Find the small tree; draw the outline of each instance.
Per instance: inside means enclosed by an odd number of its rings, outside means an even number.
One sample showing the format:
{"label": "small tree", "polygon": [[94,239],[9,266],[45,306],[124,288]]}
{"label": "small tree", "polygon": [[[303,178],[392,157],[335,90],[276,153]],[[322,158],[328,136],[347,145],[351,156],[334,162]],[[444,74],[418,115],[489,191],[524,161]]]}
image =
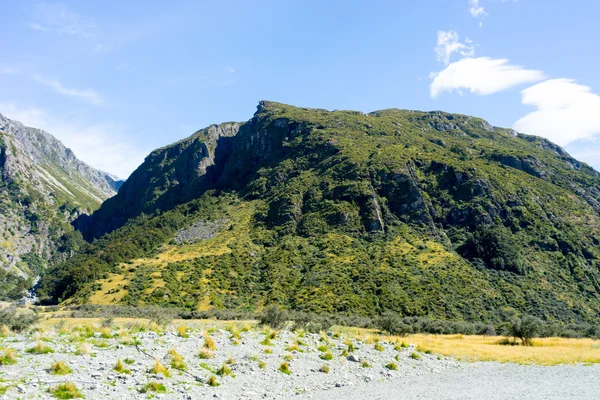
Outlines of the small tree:
{"label": "small tree", "polygon": [[378,322],[378,327],[382,330],[388,332],[389,334],[396,335],[404,336],[412,332],[412,327],[403,321],[398,314],[388,310],[383,313]]}
{"label": "small tree", "polygon": [[496,331],[493,325],[489,324],[486,328],[484,332],[484,336],[496,336]]}
{"label": "small tree", "polygon": [[542,327],[542,321],[538,318],[528,315],[521,318],[517,317],[512,320],[509,326],[508,331],[509,335],[514,337],[520,339],[523,345],[528,346],[532,344],[530,340],[538,335]]}
{"label": "small tree", "polygon": [[267,325],[275,329],[278,329],[282,327],[288,319],[288,313],[284,310],[276,306],[268,306],[263,312],[263,313],[259,318],[260,324]]}

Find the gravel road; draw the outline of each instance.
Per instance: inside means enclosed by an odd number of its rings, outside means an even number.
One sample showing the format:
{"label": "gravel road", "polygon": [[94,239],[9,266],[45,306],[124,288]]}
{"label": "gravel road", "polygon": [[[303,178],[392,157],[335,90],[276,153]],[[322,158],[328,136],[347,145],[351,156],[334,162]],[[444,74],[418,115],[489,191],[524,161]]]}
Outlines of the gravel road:
{"label": "gravel road", "polygon": [[300,399],[322,400],[339,399],[351,400],[356,399],[382,400],[387,399],[431,399],[442,400],[457,399],[464,400],[479,399],[492,400],[567,399],[585,400],[590,399],[600,399],[600,365],[588,366],[558,366],[548,367],[490,363],[473,363],[458,369],[447,369],[438,373],[418,376],[410,376],[394,380],[364,384],[348,387],[337,388],[296,397]]}

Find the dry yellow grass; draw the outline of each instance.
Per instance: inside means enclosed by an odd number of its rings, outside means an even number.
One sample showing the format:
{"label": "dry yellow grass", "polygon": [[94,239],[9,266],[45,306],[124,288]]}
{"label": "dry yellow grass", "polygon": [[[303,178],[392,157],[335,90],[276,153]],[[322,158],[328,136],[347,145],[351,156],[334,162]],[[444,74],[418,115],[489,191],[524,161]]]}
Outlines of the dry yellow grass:
{"label": "dry yellow grass", "polygon": [[386,341],[413,344],[424,350],[429,350],[435,354],[449,356],[466,361],[495,361],[503,363],[508,362],[523,364],[554,365],[563,364],[585,364],[600,363],[600,340],[586,339],[544,338],[537,338],[533,340],[533,346],[509,345],[498,344],[504,337],[500,336],[454,335],[440,335],[418,334],[405,337],[389,336],[378,336],[375,330],[358,328],[337,326],[331,329],[347,337],[354,337],[366,343],[372,343],[378,337]]}
{"label": "dry yellow grass", "polygon": [[533,346],[509,345],[503,345],[499,344],[501,337],[493,337],[458,335],[430,335],[418,334],[403,339],[408,343],[415,344],[434,353],[458,358],[469,361],[487,361],[510,362],[524,364],[555,365],[559,364],[592,363],[600,363],[600,341],[589,339],[539,338],[533,340]]}

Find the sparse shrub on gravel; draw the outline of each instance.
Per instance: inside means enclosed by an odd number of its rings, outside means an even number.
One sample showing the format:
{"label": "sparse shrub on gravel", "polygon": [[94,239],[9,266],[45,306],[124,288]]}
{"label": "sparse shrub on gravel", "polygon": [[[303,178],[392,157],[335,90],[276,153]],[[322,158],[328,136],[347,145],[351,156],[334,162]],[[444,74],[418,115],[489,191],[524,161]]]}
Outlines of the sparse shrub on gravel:
{"label": "sparse shrub on gravel", "polygon": [[325,352],[329,350],[329,347],[325,345],[322,345],[318,347],[317,350],[321,352]]}
{"label": "sparse shrub on gravel", "polygon": [[271,354],[273,353],[272,349],[271,349],[267,347],[268,348],[264,348],[263,352],[266,354]]}
{"label": "sparse shrub on gravel", "polygon": [[279,367],[278,370],[283,373],[289,375],[290,375],[292,371],[290,370],[289,363],[287,362],[282,362]]}
{"label": "sparse shrub on gravel", "polygon": [[32,311],[28,309],[20,309],[16,307],[13,306],[9,307],[0,309],[0,326],[6,326],[9,331],[14,331],[21,332],[25,329],[37,322],[39,319],[38,313]]}
{"label": "sparse shrub on gravel", "polygon": [[209,359],[214,358],[214,356],[213,352],[207,349],[200,349],[198,357],[201,359]]}
{"label": "sparse shrub on gravel", "polygon": [[118,359],[113,369],[115,371],[121,374],[130,374],[131,371],[125,367],[125,364],[119,359]]}
{"label": "sparse shrub on gravel", "polygon": [[231,370],[225,362],[224,362],[221,367],[216,371],[217,375],[222,376],[226,376],[231,375],[232,371]]}
{"label": "sparse shrub on gravel", "polygon": [[204,343],[204,347],[209,350],[213,351],[216,350],[216,343],[214,339],[210,336],[207,334],[205,337]]}
{"label": "sparse shrub on gravel", "polygon": [[129,365],[133,365],[135,362],[135,360],[130,358],[126,358],[122,361],[126,364]]}
{"label": "sparse shrub on gravel", "polygon": [[141,387],[139,391],[141,393],[148,393],[150,392],[163,394],[167,392],[166,388],[163,384],[156,382],[150,382]]}
{"label": "sparse shrub on gravel", "polygon": [[416,360],[420,360],[421,358],[421,357],[418,353],[414,352],[410,354],[410,358]]}
{"label": "sparse shrub on gravel", "polygon": [[93,347],[90,343],[84,342],[82,343],[80,343],[75,353],[77,355],[87,355],[91,353]]}
{"label": "sparse shrub on gravel", "polygon": [[55,352],[52,348],[46,345],[41,341],[38,341],[36,345],[26,350],[27,353],[32,354],[47,354]]}
{"label": "sparse shrub on gravel", "polygon": [[184,325],[180,325],[177,329],[178,336],[182,338],[189,338],[189,334],[187,332],[187,327]]}
{"label": "sparse shrub on gravel", "polygon": [[288,353],[283,356],[284,360],[288,361],[292,361],[293,359],[293,357],[291,353]]}
{"label": "sparse shrub on gravel", "polygon": [[327,374],[330,372],[330,368],[329,365],[325,364],[320,367],[319,371]]}
{"label": "sparse shrub on gravel", "polygon": [[398,368],[398,367],[396,363],[392,361],[392,362],[389,363],[385,365],[385,369],[386,368],[389,370],[397,370]]}
{"label": "sparse shrub on gravel", "polygon": [[329,349],[328,351],[320,355],[320,358],[327,361],[332,360],[334,356],[333,355]]}
{"label": "sparse shrub on gravel", "polygon": [[377,343],[374,345],[374,349],[379,352],[384,351],[384,347],[379,343]]}
{"label": "sparse shrub on gravel", "polygon": [[168,353],[171,359],[171,360],[170,364],[172,368],[183,371],[187,370],[187,366],[182,355],[179,354],[175,349],[171,349]]}
{"label": "sparse shrub on gravel", "polygon": [[82,394],[76,386],[75,384],[68,382],[60,384],[54,388],[49,390],[54,397],[58,399],[70,399],[83,398]]}
{"label": "sparse shrub on gravel", "polygon": [[157,375],[159,374],[163,374],[163,376],[167,378],[170,377],[170,373],[167,367],[163,364],[157,359],[155,359],[155,362],[153,366],[150,371],[152,373]]}
{"label": "sparse shrub on gravel", "polygon": [[58,361],[54,363],[53,363],[49,369],[50,373],[54,375],[66,375],[72,373],[72,369],[63,362],[62,361]]}
{"label": "sparse shrub on gravel", "polygon": [[207,383],[208,385],[214,387],[218,386],[220,385],[215,375],[212,375],[208,378]]}
{"label": "sparse shrub on gravel", "polygon": [[0,365],[12,365],[17,363],[16,355],[14,350],[10,348],[8,348],[4,350],[4,354],[0,357]]}
{"label": "sparse shrub on gravel", "polygon": [[363,360],[361,363],[361,367],[364,368],[372,368],[372,366],[367,360]]}

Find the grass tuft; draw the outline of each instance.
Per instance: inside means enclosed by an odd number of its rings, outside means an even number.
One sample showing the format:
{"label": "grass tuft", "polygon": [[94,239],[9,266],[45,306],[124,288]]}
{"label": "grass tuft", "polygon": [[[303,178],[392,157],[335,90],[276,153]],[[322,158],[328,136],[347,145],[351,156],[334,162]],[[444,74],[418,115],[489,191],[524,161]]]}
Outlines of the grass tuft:
{"label": "grass tuft", "polygon": [[68,382],[60,384],[54,388],[49,390],[54,397],[58,399],[70,399],[83,398],[82,394],[76,386],[75,384]]}
{"label": "grass tuft", "polygon": [[32,354],[47,354],[55,352],[52,348],[46,345],[42,342],[38,341],[36,345],[26,350],[27,353]]}
{"label": "grass tuft", "polygon": [[0,358],[0,365],[12,365],[17,363],[16,355],[14,350],[10,348],[6,348],[8,349],[5,349],[4,353]]}
{"label": "grass tuft", "polygon": [[119,359],[118,359],[116,364],[113,369],[115,371],[121,374],[130,374],[131,371],[125,367],[125,364]]}
{"label": "grass tuft", "polygon": [[329,365],[325,364],[320,367],[319,371],[327,374],[330,372],[330,368]]}
{"label": "grass tuft", "polygon": [[166,387],[162,384],[157,382],[148,382],[148,383],[141,387],[139,390],[140,393],[147,393],[151,392],[165,394],[167,391]]}
{"label": "grass tuft", "polygon": [[170,373],[167,367],[163,364],[157,359],[155,357],[155,362],[153,366],[150,371],[151,373],[156,374],[163,374],[164,377],[170,377]]}
{"label": "grass tuft", "polygon": [[54,363],[53,363],[49,369],[49,372],[54,375],[66,375],[72,373],[72,369],[63,362],[62,361],[58,361]]}
{"label": "grass tuft", "polygon": [[222,376],[227,376],[231,375],[232,371],[231,370],[228,366],[227,363],[224,362],[221,367],[216,371],[217,375]]}
{"label": "grass tuft", "polygon": [[279,367],[278,370],[283,373],[289,375],[293,372],[290,369],[289,363],[287,362],[282,362]]}
{"label": "grass tuft", "polygon": [[398,369],[398,367],[396,363],[392,361],[392,362],[389,363],[385,365],[385,369],[386,368],[389,370],[394,370],[394,371]]}
{"label": "grass tuft", "polygon": [[214,375],[212,375],[208,378],[207,383],[208,385],[214,387],[219,386],[220,384],[217,380],[216,376]]}

